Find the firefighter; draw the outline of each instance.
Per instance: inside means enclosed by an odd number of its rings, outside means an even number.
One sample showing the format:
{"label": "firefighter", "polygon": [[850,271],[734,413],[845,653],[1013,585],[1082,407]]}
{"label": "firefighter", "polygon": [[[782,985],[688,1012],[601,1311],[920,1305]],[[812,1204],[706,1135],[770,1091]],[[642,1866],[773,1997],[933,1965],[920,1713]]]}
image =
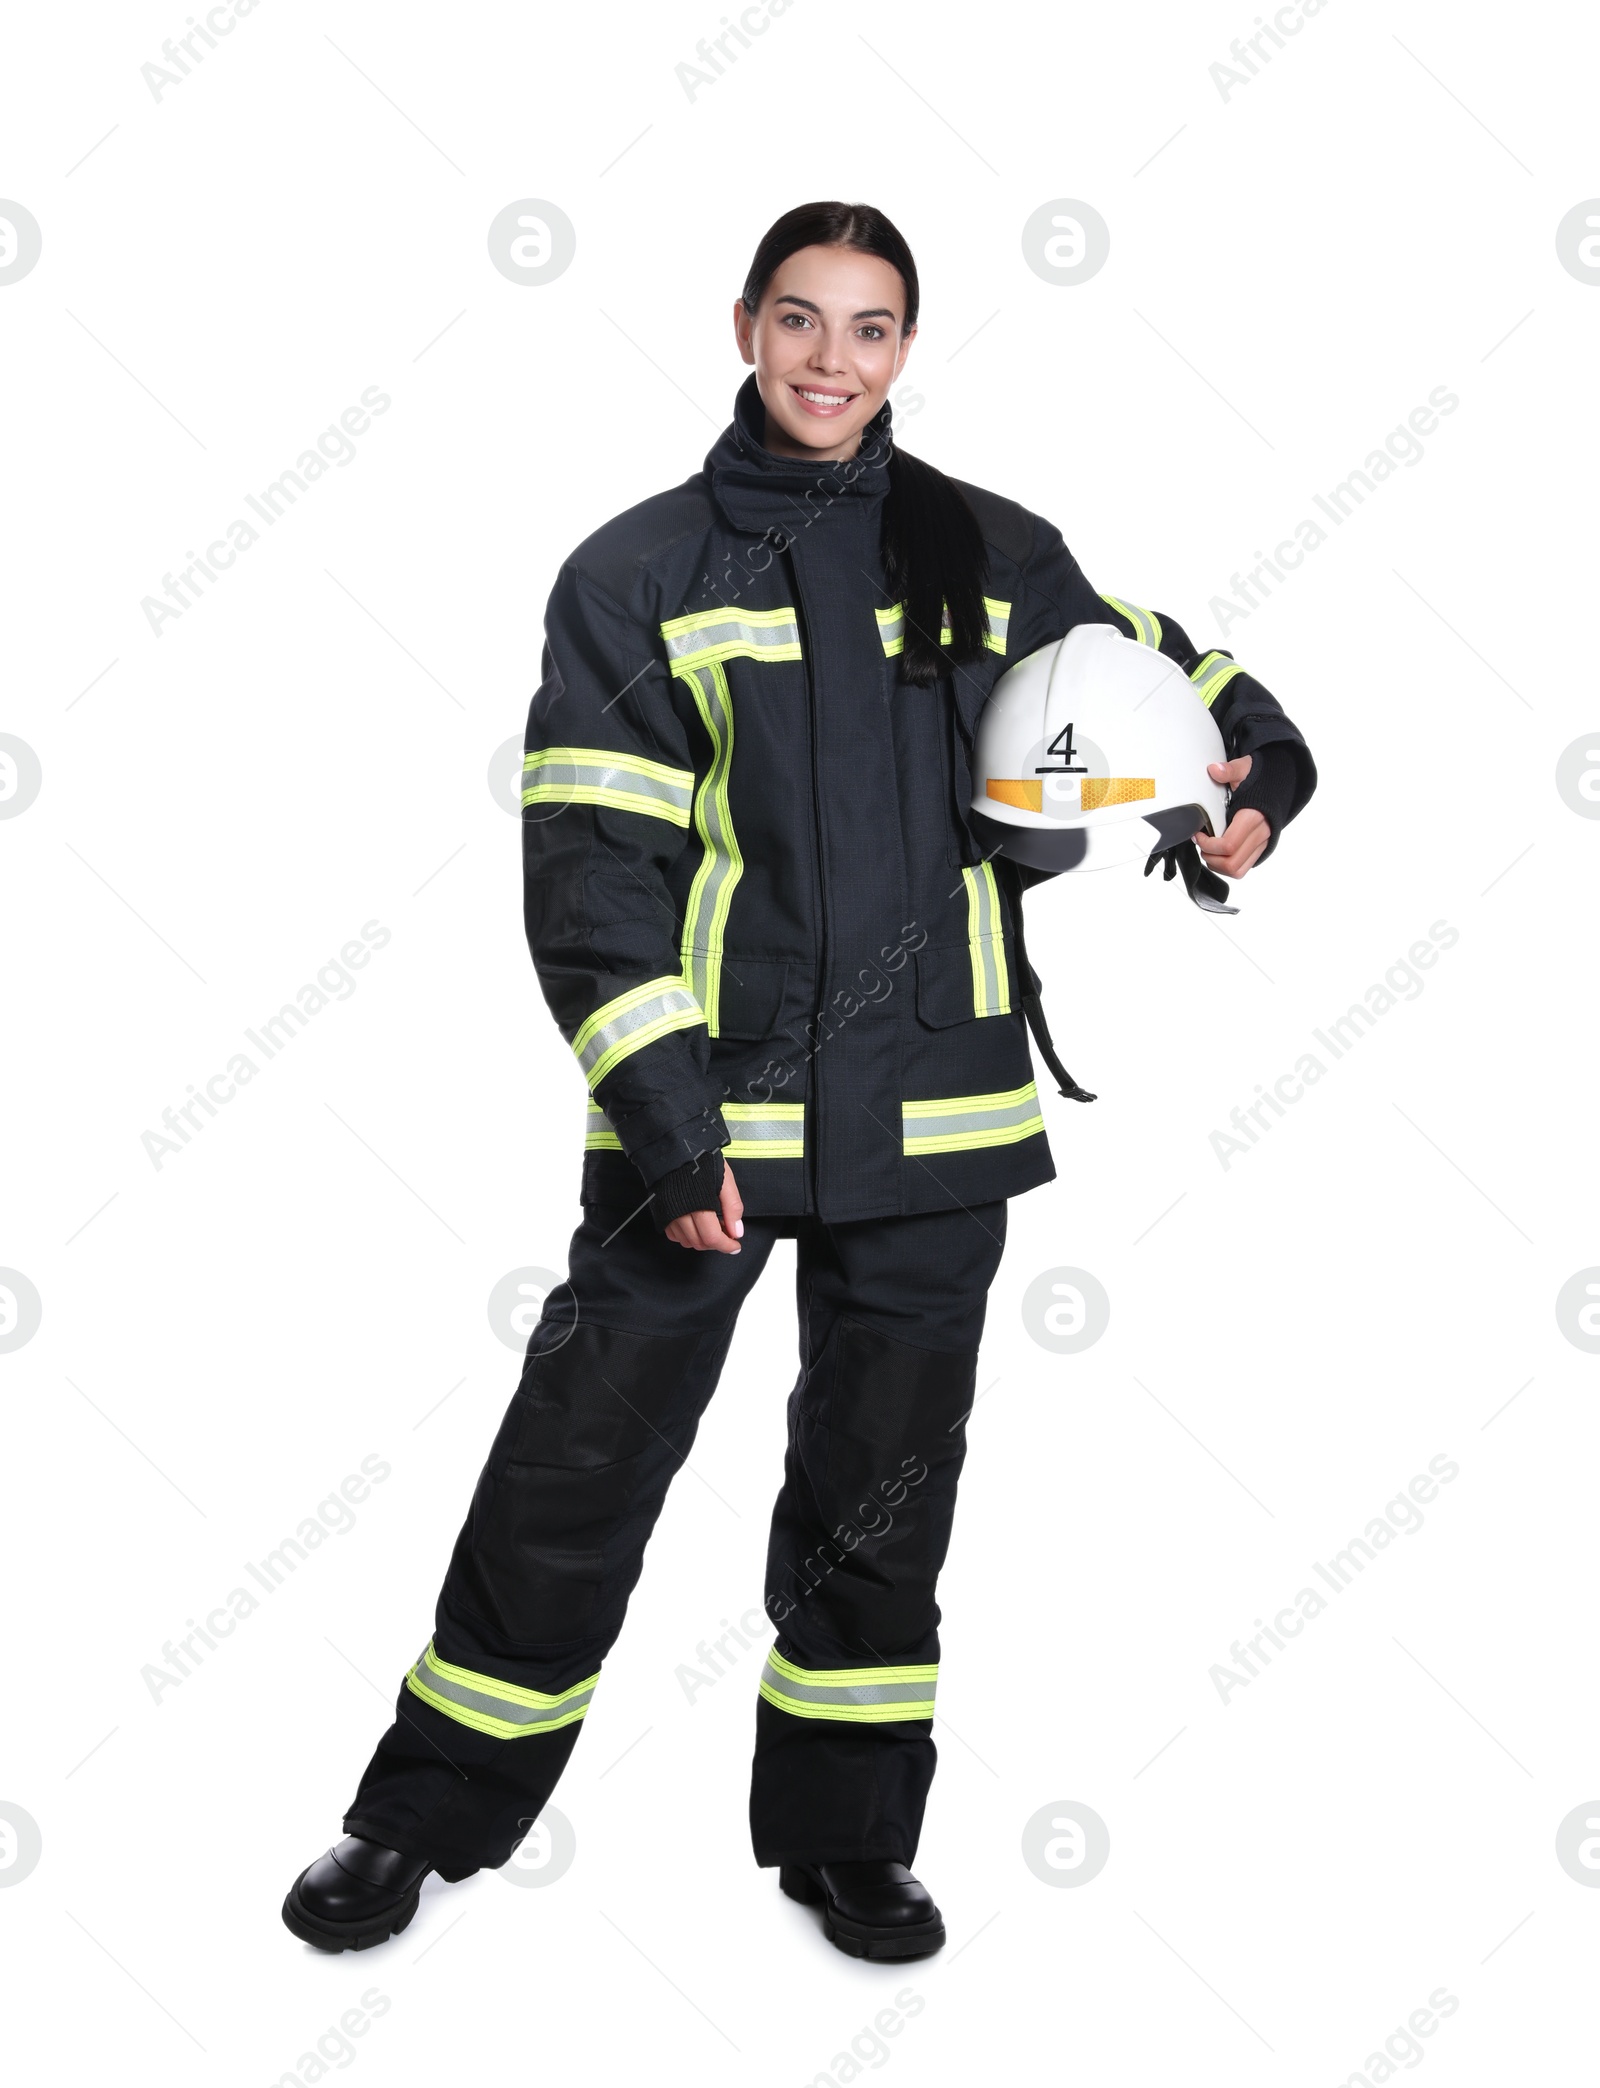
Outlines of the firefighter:
{"label": "firefighter", "polygon": [[[375,1944],[406,1927],[430,1870],[449,1882],[506,1862],[545,1806],[579,1734],[672,1477],[689,1453],[743,1302],[779,1237],[797,1241],[799,1362],[767,1561],[765,1607],[775,1638],[761,1671],[749,1816],[755,1857],[791,1896],[819,1907],[828,1939],[858,1957],[919,1957],[943,1943],[941,1912],[911,1870],[936,1757],[931,1731],[939,1661],[937,1579],[949,1539],[988,1290],[1002,1253],[1008,1199],[1054,1177],[1023,1016],[1038,988],[1021,943],[1022,869],[979,844],[970,818],[975,727],[1003,669],[1083,623],[1104,623],[1195,671],[1203,661],[1173,619],[1095,592],[1052,524],[897,448],[887,399],[917,332],[918,274],[903,237],[877,209],[831,202],[791,210],[762,238],[733,318],[748,377],[702,471],[602,526],[562,566],[549,602],[542,681],[530,708],[522,792],[526,930],[543,993],[589,1089],[581,1206],[565,1284],[549,1297],[445,1574],[434,1624],[347,1811],[344,1839],[298,1877],[282,1910],[293,1933],[326,1951]],[[1238,878],[1271,851],[1316,784],[1305,742],[1270,694],[1240,670],[1212,708],[1230,758],[1212,774],[1233,791],[1226,829],[1194,837],[1211,871]]]}

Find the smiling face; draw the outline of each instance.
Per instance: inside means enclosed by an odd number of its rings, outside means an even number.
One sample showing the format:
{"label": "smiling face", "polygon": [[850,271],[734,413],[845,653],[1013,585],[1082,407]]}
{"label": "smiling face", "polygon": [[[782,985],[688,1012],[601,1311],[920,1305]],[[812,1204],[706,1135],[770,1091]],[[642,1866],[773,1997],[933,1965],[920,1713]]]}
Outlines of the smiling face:
{"label": "smiling face", "polygon": [[733,315],[742,359],[753,365],[766,414],[766,447],[776,454],[830,460],[853,456],[866,423],[876,414],[902,368],[916,330],[902,331],[906,287],[894,266],[874,256],[842,247],[808,246],[788,257],[775,271],[753,319],[737,301]]}

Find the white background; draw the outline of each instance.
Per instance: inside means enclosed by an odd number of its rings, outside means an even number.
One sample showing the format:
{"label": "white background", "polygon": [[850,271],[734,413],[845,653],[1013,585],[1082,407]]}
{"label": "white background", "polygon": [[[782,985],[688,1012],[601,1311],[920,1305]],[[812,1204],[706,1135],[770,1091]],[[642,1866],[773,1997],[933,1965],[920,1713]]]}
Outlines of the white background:
{"label": "white background", "polygon": [[[38,1822],[43,1858],[0,1902],[18,2075],[241,2083],[317,2079],[316,2040],[374,1986],[389,2006],[328,2068],[401,2083],[472,2076],[785,2083],[1052,2076],[1115,2082],[1380,2082],[1383,2043],[1442,1986],[1460,2005],[1397,2064],[1461,2082],[1578,2077],[1600,1903],[1556,1861],[1557,1825],[1600,1793],[1593,1655],[1597,1358],[1561,1336],[1555,1293],[1594,1262],[1593,895],[1600,828],[1561,801],[1556,759],[1600,720],[1590,646],[1596,289],[1559,265],[1556,224],[1600,188],[1591,100],[1600,39],[1585,10],[1331,1],[1225,99],[1210,70],[1255,23],[1252,0],[1120,9],[791,7],[692,99],[675,71],[721,23],[716,1],[561,10],[265,0],[159,101],[141,76],[186,9],[99,3],[17,16],[0,85],[0,191],[38,218],[43,258],[0,296],[6,383],[6,731],[38,755],[43,789],[1,832],[9,1013],[2,1262],[38,1289],[40,1330],[1,1359],[9,1686],[0,1798]],[[545,1889],[430,1884],[413,1927],[378,1953],[322,1958],[280,1927],[283,1890],[329,1840],[410,1660],[517,1365],[485,1310],[508,1270],[562,1267],[576,1202],[582,1092],[522,945],[516,827],[488,782],[536,683],[543,601],[561,557],[605,517],[698,469],[740,381],[729,310],[760,231],[795,201],[836,194],[885,207],[919,255],[925,303],[900,425],[909,447],[1058,521],[1093,582],[1226,644],[1279,695],[1317,753],[1321,792],[1221,926],[1131,873],[1061,881],[1034,901],[1033,947],[1065,1058],[1099,1103],[1046,1102],[1060,1179],[1012,1205],[944,1602],[941,1761],[918,1865],[950,1923],[944,1955],[900,1970],[846,1960],[751,1861],[744,1813],[758,1651],[689,1702],[675,1670],[759,1597],[794,1347],[786,1248],[756,1294],[559,1794],[578,1858]],[[139,606],[373,384],[393,401],[337,467],[158,638]],[[1442,384],[1460,407],[1268,601],[1222,634],[1209,605]],[[339,1534],[158,1702],[140,1674],[368,1457],[392,1467]],[[141,1141],[371,919],[391,938],[336,1001],[158,1169]],[[1441,1455],[1460,1473],[1314,1625],[1224,1703],[1209,1673]],[[1459,940],[1341,1061],[1225,1169],[1210,1139],[1440,920]],[[552,200],[577,227],[576,261],[539,288],[490,267],[486,228],[515,199]],[[1052,198],[1087,200],[1111,227],[1110,262],[1077,287],[1029,271],[1021,225]],[[1105,1338],[1063,1357],[1028,1335],[1022,1293],[1055,1267],[1091,1271],[1112,1299]],[[1069,1799],[1107,1822],[1112,1855],[1093,1882],[1052,1889],[1022,1861],[1024,1824]],[[924,2003],[891,2041],[849,2043],[907,1985]]]}

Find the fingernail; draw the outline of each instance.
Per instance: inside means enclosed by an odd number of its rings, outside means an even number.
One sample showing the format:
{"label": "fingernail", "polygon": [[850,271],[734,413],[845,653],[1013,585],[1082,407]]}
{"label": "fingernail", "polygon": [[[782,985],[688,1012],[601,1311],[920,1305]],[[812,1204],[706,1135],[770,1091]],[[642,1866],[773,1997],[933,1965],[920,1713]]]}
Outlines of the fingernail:
{"label": "fingernail", "polygon": [[736,1237],[742,1238],[744,1230],[744,1225],[742,1220],[736,1220],[733,1229]]}

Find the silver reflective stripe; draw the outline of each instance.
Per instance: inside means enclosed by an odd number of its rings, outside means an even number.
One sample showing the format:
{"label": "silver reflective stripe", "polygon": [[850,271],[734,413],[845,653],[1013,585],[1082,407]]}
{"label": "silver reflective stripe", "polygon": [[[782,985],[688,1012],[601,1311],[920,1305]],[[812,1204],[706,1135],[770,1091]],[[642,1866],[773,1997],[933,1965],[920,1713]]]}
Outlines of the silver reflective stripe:
{"label": "silver reflective stripe", "polygon": [[688,826],[693,780],[692,773],[669,771],[657,764],[635,763],[626,759],[608,760],[596,750],[554,749],[526,757],[522,804],[551,801],[596,803],[663,816],[682,826]]}
{"label": "silver reflective stripe", "polygon": [[1101,599],[1134,625],[1137,641],[1158,649],[1161,641],[1161,632],[1159,622],[1152,612],[1107,595],[1102,595]]}
{"label": "silver reflective stripe", "polygon": [[1244,671],[1239,664],[1219,653],[1207,654],[1193,672],[1191,677],[1205,705],[1209,709],[1221,691],[1234,676]]}
{"label": "silver reflective stripe", "polygon": [[929,1118],[913,1118],[907,1112],[906,1123],[908,1131],[914,1125],[941,1136],[959,1136],[971,1132],[1018,1125],[1028,1121],[1039,1114],[1036,1098],[1030,1098],[1001,1108],[990,1108]]}
{"label": "silver reflective stripe", "polygon": [[573,1040],[573,1048],[587,1083],[593,1088],[611,1066],[658,1035],[703,1020],[696,997],[680,982],[657,979],[606,1004],[586,1021]]}
{"label": "silver reflective stripe", "polygon": [[769,1657],[764,1667],[760,1682],[776,1694],[805,1704],[831,1708],[864,1708],[891,1705],[930,1705],[934,1699],[936,1684],[932,1676],[925,1681],[864,1682],[845,1685],[822,1685],[800,1681],[778,1669]]}
{"label": "silver reflective stripe", "polygon": [[983,1017],[1009,1012],[1008,978],[1003,953],[1002,932],[998,908],[998,893],[991,864],[986,862],[977,868],[963,869],[969,897],[969,938],[974,984],[974,1014]]}
{"label": "silver reflective stripe", "polygon": [[600,1106],[591,1099],[587,1105],[585,1145],[587,1149],[621,1149],[621,1141]]}
{"label": "silver reflective stripe", "polygon": [[769,660],[801,657],[798,624],[792,607],[768,614],[742,615],[734,611],[716,612],[709,616],[675,620],[661,626],[669,664],[677,671],[691,664],[742,656]]}
{"label": "silver reflective stripe", "polygon": [[892,610],[877,610],[876,616],[880,637],[885,655],[892,657],[902,652],[904,643],[904,614],[903,605],[896,605]]}
{"label": "silver reflective stripe", "polygon": [[804,1156],[804,1105],[799,1103],[767,1104],[741,1104],[729,1102],[723,1105],[723,1114],[731,1135],[726,1151],[731,1158],[798,1159]]}
{"label": "silver reflective stripe", "polygon": [[1001,1093],[902,1103],[903,1150],[908,1154],[944,1152],[1012,1143],[1045,1130],[1033,1081],[1021,1088]]}
{"label": "silver reflective stripe", "polygon": [[593,1696],[597,1675],[565,1692],[546,1697],[540,1692],[515,1689],[486,1676],[473,1678],[487,1686],[479,1687],[461,1679],[463,1671],[440,1665],[430,1645],[407,1676],[408,1686],[426,1701],[439,1700],[434,1707],[479,1730],[493,1729],[499,1737],[521,1737],[573,1722],[585,1712]]}
{"label": "silver reflective stripe", "polygon": [[801,1138],[803,1125],[803,1106],[795,1106],[792,1113],[779,1116],[744,1114],[734,1105],[724,1105],[724,1115],[731,1129],[735,1130],[735,1142],[749,1144],[766,1142],[777,1143],[795,1143]]}
{"label": "silver reflective stripe", "polygon": [[691,691],[712,747],[712,759],[694,797],[694,823],[705,847],[702,861],[694,876],[685,909],[681,951],[684,978],[705,1015],[711,1037],[720,1035],[720,985],[726,924],[734,890],[744,869],[733,827],[728,791],[734,738],[734,714],[727,679],[719,663],[678,670]]}
{"label": "silver reflective stripe", "polygon": [[989,623],[989,634],[986,642],[992,650],[1005,655],[1011,603],[985,597],[984,601]]}

